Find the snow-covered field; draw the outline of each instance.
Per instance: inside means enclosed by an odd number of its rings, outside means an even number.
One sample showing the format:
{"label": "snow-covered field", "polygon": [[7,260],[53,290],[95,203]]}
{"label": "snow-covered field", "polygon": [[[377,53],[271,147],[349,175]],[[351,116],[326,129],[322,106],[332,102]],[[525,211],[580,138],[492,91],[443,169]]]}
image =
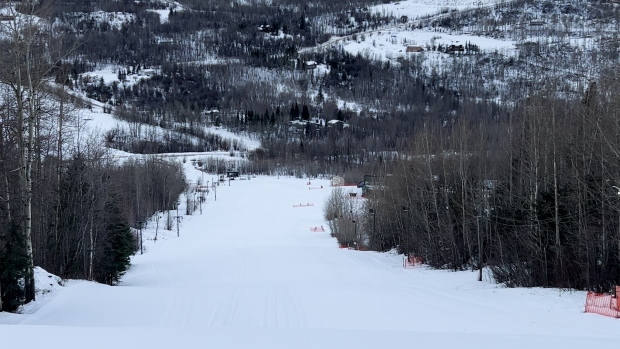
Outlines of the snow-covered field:
{"label": "snow-covered field", "polygon": [[[552,289],[507,289],[489,282],[476,282],[477,273],[436,271],[423,268],[403,269],[401,256],[395,254],[341,250],[327,232],[311,232],[312,227],[326,226],[322,216],[322,204],[330,192],[329,181],[290,178],[260,177],[223,183],[217,190],[217,200],[212,190],[202,212],[183,218],[178,238],[175,231],[159,232],[158,240],[153,242],[154,222],[146,230],[145,254],[133,257],[132,266],[120,286],[113,287],[82,281],[68,281],[64,287],[56,287],[50,298],[33,314],[0,314],[0,336],[4,348],[221,348],[392,348],[405,347],[438,348],[618,348],[620,341],[617,320],[583,313],[585,294],[581,292],[562,292]],[[188,180],[195,181],[202,175],[187,162]],[[309,203],[314,206],[293,207]]]}
{"label": "snow-covered field", "polygon": [[[392,60],[410,55],[417,55],[434,56],[449,57],[449,54],[441,54],[433,51],[433,47],[443,46],[445,48],[451,45],[464,45],[469,44],[476,45],[482,52],[490,52],[497,51],[509,55],[516,54],[515,45],[513,41],[502,40],[472,35],[454,35],[441,32],[437,32],[425,30],[415,30],[393,29],[391,30],[380,30],[357,36],[357,41],[345,41],[342,43],[344,50],[354,55],[359,53],[368,58],[374,60]],[[407,46],[417,46],[422,48],[425,52],[417,53],[407,53]]]}
{"label": "snow-covered field", "polygon": [[421,17],[454,10],[462,10],[480,7],[492,6],[496,4],[507,0],[406,0],[393,2],[370,7],[370,11],[372,12],[395,16],[396,17],[407,16],[410,20]]}
{"label": "snow-covered field", "polygon": [[[413,29],[414,26],[420,24],[420,19],[431,15],[435,19],[447,16],[453,11],[459,11],[482,7],[492,6],[503,1],[499,0],[465,1],[455,0],[407,0],[369,7],[370,12],[401,19],[401,24],[345,36],[332,36],[330,40],[316,47],[303,49],[299,52],[306,52],[327,47],[334,47],[339,46],[353,55],[360,54],[369,59],[383,61],[393,61],[413,55],[423,55],[428,61],[428,65],[441,68],[443,59],[450,56],[446,54],[440,54],[438,50],[444,51],[449,45],[464,46],[468,44],[475,45],[481,52],[498,52],[508,56],[516,54],[515,42],[510,40],[503,40],[467,33],[455,32],[434,28]],[[424,52],[407,53],[407,47],[416,46],[422,48]]]}
{"label": "snow-covered field", "polygon": [[168,8],[161,10],[148,10],[157,13],[160,17],[160,22],[163,23],[167,23],[169,18],[169,15],[171,10],[176,11],[181,11],[185,10],[185,7],[179,3],[175,1],[166,1],[164,2],[168,4]]}

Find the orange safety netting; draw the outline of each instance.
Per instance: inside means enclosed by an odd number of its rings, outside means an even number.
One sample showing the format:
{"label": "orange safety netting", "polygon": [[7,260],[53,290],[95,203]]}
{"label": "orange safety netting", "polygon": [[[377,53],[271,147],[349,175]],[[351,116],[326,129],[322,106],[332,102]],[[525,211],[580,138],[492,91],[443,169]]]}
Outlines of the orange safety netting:
{"label": "orange safety netting", "polygon": [[588,292],[586,297],[585,310],[586,313],[594,313],[615,318],[620,318],[620,297],[618,297],[620,294],[620,286],[616,286],[616,297],[609,295],[600,293]]}
{"label": "orange safety netting", "polygon": [[413,255],[409,255],[403,259],[403,265],[405,269],[409,268],[413,268],[420,265],[424,262],[422,257],[417,257]]}

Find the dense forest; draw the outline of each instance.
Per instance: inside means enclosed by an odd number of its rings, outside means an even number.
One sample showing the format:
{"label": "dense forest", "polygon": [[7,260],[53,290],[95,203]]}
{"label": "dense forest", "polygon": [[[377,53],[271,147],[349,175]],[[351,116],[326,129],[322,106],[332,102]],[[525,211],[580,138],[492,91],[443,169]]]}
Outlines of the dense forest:
{"label": "dense forest", "polygon": [[620,282],[620,188],[618,102],[619,85],[617,72],[610,72],[609,78],[591,84],[581,100],[570,101],[559,98],[553,84],[546,93],[531,97],[521,103],[508,115],[483,120],[460,117],[449,123],[427,123],[422,125],[399,159],[378,170],[368,184],[367,199],[362,210],[352,210],[353,203],[338,198],[342,193],[334,194],[324,214],[339,242],[347,247],[355,245],[381,251],[397,248],[399,252],[420,258],[430,266],[457,270],[489,267],[495,280],[510,286],[540,286],[592,290],[607,292]]}
{"label": "dense forest", "polygon": [[[258,173],[284,173],[301,176],[340,175],[355,183],[370,174],[381,183],[368,193],[365,212],[352,212],[343,201],[325,213],[339,242],[382,251],[397,248],[399,252],[418,256],[433,267],[456,269],[489,267],[497,281],[512,286],[542,286],[605,290],[620,282],[620,186],[617,111],[620,8],[610,1],[503,1],[498,4],[414,19],[371,10],[372,6],[389,1],[295,1],[247,2],[182,0],[177,3],[158,1],[39,0],[14,2],[16,14],[33,14],[29,21],[1,21],[1,44],[7,54],[0,56],[0,212],[0,293],[6,310],[33,299],[32,267],[37,264],[62,277],[76,277],[114,284],[127,266],[127,256],[135,250],[132,232],[152,213],[173,208],[186,185],[179,165],[148,157],[141,161],[121,161],[109,155],[109,148],[142,154],[196,151],[239,151],[251,160],[241,170]],[[442,54],[440,61],[420,53],[388,60],[346,50],[346,42],[371,41],[372,31],[395,27],[513,40],[515,53],[482,51],[470,43],[458,54],[434,43],[424,50]],[[101,135],[85,134],[78,109],[91,107],[89,99],[104,104],[104,111],[127,123]],[[211,132],[220,126],[260,141],[262,147],[249,151],[245,144]],[[112,83],[90,77],[89,72],[111,67],[118,78]],[[204,160],[205,171],[222,171],[222,163]],[[51,25],[42,26],[32,18],[40,18]],[[592,43],[585,49],[574,42]]]}
{"label": "dense forest", "polygon": [[67,92],[66,86],[48,84],[49,79],[59,76],[57,61],[51,58],[65,54],[50,47],[60,48],[53,35],[41,35],[46,32],[31,21],[20,22],[14,21],[2,26],[1,45],[5,53],[0,56],[0,229],[0,310],[14,311],[20,305],[35,299],[33,266],[39,266],[64,278],[80,278],[110,284],[116,284],[129,266],[129,257],[137,250],[136,232],[142,222],[156,212],[176,208],[178,196],[186,187],[184,176],[180,165],[153,157],[142,160],[120,160],[109,153],[101,135],[85,131],[83,120],[77,109],[80,101]]}

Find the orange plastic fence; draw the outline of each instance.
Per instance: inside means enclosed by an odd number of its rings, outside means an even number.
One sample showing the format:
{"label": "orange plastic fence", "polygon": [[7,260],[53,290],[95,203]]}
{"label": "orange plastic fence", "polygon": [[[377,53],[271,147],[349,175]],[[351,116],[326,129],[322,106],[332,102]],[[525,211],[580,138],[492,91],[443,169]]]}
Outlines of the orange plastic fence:
{"label": "orange plastic fence", "polygon": [[[594,313],[615,318],[620,318],[620,297],[615,297],[611,295],[591,292],[588,292],[586,297],[585,310],[586,313]],[[620,288],[618,285],[616,288],[616,295],[620,295]]]}
{"label": "orange plastic fence", "polygon": [[410,268],[423,264],[423,258],[421,257],[417,257],[412,255],[408,255],[410,256],[404,258],[403,261],[403,265],[405,269]]}

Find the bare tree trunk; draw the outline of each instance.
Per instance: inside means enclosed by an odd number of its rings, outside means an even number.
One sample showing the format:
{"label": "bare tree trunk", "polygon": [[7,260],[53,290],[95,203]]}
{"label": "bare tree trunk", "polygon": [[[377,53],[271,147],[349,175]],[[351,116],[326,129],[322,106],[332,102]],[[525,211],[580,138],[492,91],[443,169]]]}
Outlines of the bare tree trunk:
{"label": "bare tree trunk", "polygon": [[[427,157],[425,162],[427,166],[428,173],[427,173],[431,191],[433,205],[433,209],[436,216],[437,222],[437,232],[441,233],[440,214],[437,199],[437,194],[435,189],[435,185],[434,181],[435,177],[432,172],[432,161],[430,143],[430,136],[426,124],[424,126],[424,155]],[[427,217],[426,221],[428,238],[429,238],[429,247],[432,251],[434,247],[432,236],[432,226]]]}
{"label": "bare tree trunk", "polygon": [[538,249],[537,254],[537,258],[541,259],[544,272],[544,279],[543,284],[547,286],[548,280],[547,255],[543,240],[541,236],[541,227],[539,219],[538,205],[540,186],[540,157],[541,153],[540,136],[540,127],[538,117],[535,111],[536,105],[527,106],[526,115],[526,121],[528,124],[525,128],[529,134],[530,140],[530,145],[528,157],[529,161],[529,181],[528,185],[529,195],[528,206],[530,222],[532,223],[532,234]]}
{"label": "bare tree trunk", "polygon": [[[11,218],[17,223],[25,248],[24,254],[27,260],[24,272],[25,282],[25,302],[35,300],[33,229],[33,160],[37,165],[41,165],[40,144],[41,110],[40,106],[42,97],[39,92],[55,63],[65,56],[54,50],[61,49],[62,45],[57,45],[49,41],[59,39],[51,35],[40,35],[45,33],[50,34],[51,28],[43,18],[47,18],[52,9],[50,5],[37,2],[21,2],[19,15],[13,3],[6,0],[0,0],[0,7],[5,8],[10,14],[22,19],[0,22],[0,30],[7,43],[0,67],[0,83],[10,88],[12,95],[15,99],[16,132],[15,137],[18,161],[17,173],[19,178],[15,196],[19,203],[18,214]],[[42,170],[41,166],[37,166],[36,171]]]}
{"label": "bare tree trunk", "polygon": [[553,178],[554,200],[554,220],[555,226],[556,268],[558,268],[557,272],[561,275],[563,274],[563,256],[560,232],[559,205],[558,180],[558,172],[557,149],[557,140],[556,115],[555,108],[551,111],[552,117],[552,137],[553,145],[552,143],[553,153]]}
{"label": "bare tree trunk", "polygon": [[476,216],[477,232],[478,247],[479,257],[478,255],[479,261],[479,268],[478,281],[482,281],[483,269],[483,248],[482,243],[483,245],[483,240],[481,234],[480,225],[480,221],[479,223],[480,216]]}
{"label": "bare tree trunk", "polygon": [[[1,170],[3,171],[4,177],[3,175],[4,181],[3,180],[4,188],[4,194],[0,199],[0,200],[4,201],[7,218],[7,222],[11,222],[12,219],[11,214],[11,207],[10,202],[11,196],[10,189],[7,172],[8,170],[4,161],[3,160]],[[4,144],[4,129],[5,125],[3,120],[0,120],[0,158],[5,159]],[[0,313],[3,309],[2,302],[2,286],[0,280]],[[0,249],[4,248],[1,243],[4,241],[2,232],[0,232]]]}
{"label": "bare tree trunk", "polygon": [[[38,100],[36,88],[34,84],[33,77],[32,67],[29,63],[27,66],[27,72],[29,95],[28,105],[29,109],[29,115],[27,123],[28,131],[26,152],[25,187],[26,196],[25,209],[26,214],[25,219],[24,236],[26,240],[26,252],[29,260],[26,278],[26,302],[35,300],[34,260],[32,229],[32,199],[33,195],[32,188],[33,183],[32,178],[32,168],[35,152],[35,135],[39,129],[37,122],[39,112],[36,103]],[[29,58],[31,54],[29,49],[27,52]]]}
{"label": "bare tree trunk", "polygon": [[465,169],[466,166],[465,161],[466,154],[465,153],[467,150],[465,144],[466,131],[465,126],[465,121],[462,120],[461,131],[459,145],[460,148],[459,153],[459,173],[461,188],[461,224],[463,243],[467,249],[467,256],[470,260],[472,257],[471,245],[469,242],[469,238],[467,232],[467,189],[466,191],[467,183],[467,175]]}
{"label": "bare tree trunk", "polygon": [[[32,115],[26,117],[24,108],[27,107],[29,112],[33,112],[32,101],[34,97],[32,93],[28,101],[24,101],[24,92],[20,83],[13,87],[17,103],[17,113],[19,137],[19,167],[20,189],[22,197],[22,207],[23,221],[21,229],[26,246],[26,254],[28,261],[25,272],[25,291],[26,303],[35,300],[34,269],[32,239],[31,233],[32,213],[32,180],[31,175],[33,140],[33,128]],[[21,70],[17,69],[17,74],[21,75]],[[22,77],[18,76],[19,80]]]}
{"label": "bare tree trunk", "polygon": [[[35,299],[34,268],[32,233],[32,163],[34,158],[35,144],[35,135],[37,131],[37,116],[39,112],[37,101],[37,90],[43,78],[42,70],[47,70],[45,64],[41,65],[43,57],[33,52],[34,42],[40,27],[34,21],[33,16],[26,16],[26,22],[10,21],[2,25],[3,31],[11,37],[12,47],[9,51],[12,55],[6,57],[13,67],[6,67],[12,71],[2,71],[0,75],[0,82],[10,87],[15,97],[17,114],[17,138],[19,158],[19,187],[21,203],[21,217],[20,228],[26,248],[26,256],[28,260],[25,272],[25,301],[29,302]],[[34,15],[34,3],[25,5],[32,7],[27,11]]]}
{"label": "bare tree trunk", "polygon": [[94,206],[95,197],[93,192],[93,198],[91,207],[93,207],[91,213],[90,217],[89,238],[88,261],[88,276],[87,280],[93,281],[93,271],[94,251],[95,245],[93,232],[94,218]]}

